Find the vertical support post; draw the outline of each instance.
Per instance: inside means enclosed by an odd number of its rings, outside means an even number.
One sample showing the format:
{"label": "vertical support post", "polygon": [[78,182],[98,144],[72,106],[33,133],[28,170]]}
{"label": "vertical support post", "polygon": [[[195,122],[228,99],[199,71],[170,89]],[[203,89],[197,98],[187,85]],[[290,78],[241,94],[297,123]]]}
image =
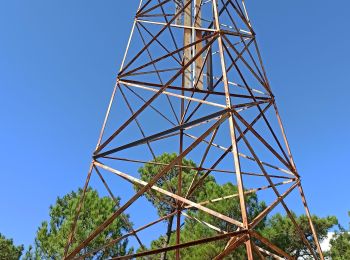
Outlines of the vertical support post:
{"label": "vertical support post", "polygon": [[298,177],[298,175],[295,163],[294,162],[290,147],[285,132],[284,127],[282,123],[281,116],[280,118],[279,112],[277,108],[276,102],[274,101],[273,100],[273,105],[276,115],[281,132],[286,146],[290,162],[293,168],[294,172]]}
{"label": "vertical support post", "polygon": [[324,258],[322,250],[320,245],[319,240],[317,236],[317,233],[313,224],[311,216],[306,200],[303,190],[302,185],[301,187],[301,182],[299,182],[298,185],[299,190],[302,200],[306,213],[309,223],[312,232],[313,238],[314,238],[318,253],[321,260],[324,260]]}
{"label": "vertical support post", "polygon": [[[195,37],[195,41],[197,41],[202,40],[202,31],[195,28],[201,28],[202,24],[201,17],[201,4],[202,0],[195,0],[194,13],[195,20],[194,23],[194,27],[195,27],[194,31]],[[195,76],[195,83],[198,79],[197,89],[203,90],[203,73],[201,73],[203,64],[203,56],[201,55],[196,59],[194,68]],[[201,51],[202,47],[203,47],[203,43],[200,41],[195,46],[195,54]]]}
{"label": "vertical support post", "polygon": [[[180,235],[181,224],[181,212],[182,202],[178,200],[177,203],[177,211],[176,238],[176,245],[178,245],[182,242],[180,240],[181,234]],[[178,176],[178,185],[177,192],[179,196],[182,196],[182,160],[178,162],[179,175]],[[183,128],[180,129],[179,144],[179,153],[180,155],[183,151],[183,139],[184,135]],[[180,110],[180,117],[181,119],[180,124],[183,124],[185,107],[184,99],[181,99]],[[175,252],[176,260],[180,260],[180,250],[178,249],[177,248]],[[182,87],[182,95],[186,94],[185,93],[184,89]]]}
{"label": "vertical support post", "polygon": [[[230,112],[229,121],[230,132],[231,138],[232,148],[232,152],[234,159],[235,168],[237,181],[237,185],[239,194],[240,206],[242,218],[243,225],[245,229],[249,230],[249,222],[247,214],[246,204],[245,200],[243,180],[241,172],[240,160],[239,158],[235,128],[235,123],[232,112]],[[213,0],[214,20],[216,29],[219,33],[218,41],[220,58],[223,77],[223,81],[224,85],[226,100],[226,105],[230,110],[232,107],[230,96],[229,87],[226,68],[223,45],[222,36],[220,30],[219,16],[217,6],[217,1]],[[252,244],[249,236],[248,240],[245,242],[248,260],[253,260]]]}
{"label": "vertical support post", "polygon": [[[179,245],[181,242],[181,238],[180,240],[181,234],[180,232],[181,228],[181,210],[182,204],[178,199],[177,204],[177,211],[178,209],[177,215],[176,234],[176,245]],[[179,196],[182,196],[182,160],[178,162],[179,175],[178,173],[178,192],[177,192]],[[183,129],[181,129],[180,132],[180,142],[179,153],[180,155],[183,151]],[[180,260],[180,250],[176,248],[176,260]],[[184,102],[182,99],[181,104],[181,118],[184,110]]]}
{"label": "vertical support post", "polygon": [[[193,0],[183,0],[186,2],[184,3],[186,7],[184,10],[184,26],[192,27],[192,4],[188,4],[188,3],[192,1]],[[185,69],[184,74],[184,81],[183,79],[184,88],[191,88],[193,87],[192,78],[192,64]],[[192,33],[192,29],[190,28],[184,28],[184,46],[191,44]],[[184,49],[184,51],[183,64],[187,64],[191,59],[192,53],[191,51],[192,47],[188,47]]]}
{"label": "vertical support post", "polygon": [[[124,64],[126,60],[127,55],[130,47],[130,42],[131,44],[132,37],[134,33],[135,28],[137,21],[137,17],[135,17],[133,23],[130,35],[128,40],[127,47],[124,54],[123,58],[120,68],[119,72],[120,70],[121,72],[124,67]],[[142,5],[143,0],[140,0],[138,8],[138,12],[139,11]]]}
{"label": "vertical support post", "polygon": [[[175,4],[175,14],[176,14],[182,10],[183,6],[183,0],[174,0]],[[175,21],[175,22],[177,25],[181,25],[182,23],[181,24],[182,19],[182,15],[179,15]]]}
{"label": "vertical support post", "polygon": [[210,91],[214,90],[213,89],[213,75],[212,52],[212,47],[211,45],[208,49],[208,54],[206,68],[207,86],[207,90]]}
{"label": "vertical support post", "polygon": [[[180,232],[181,226],[181,201],[177,201],[176,232],[176,245],[179,245],[181,241],[180,236],[181,236]],[[191,78],[187,78],[191,76],[191,66],[188,66],[185,70],[183,74],[183,87],[181,93],[184,97],[185,93],[184,88],[192,88]],[[179,196],[182,196],[182,159],[178,163],[179,167],[178,184],[177,192]],[[186,8],[184,12],[184,24],[188,24],[191,20],[191,14],[192,16],[191,7],[190,3]],[[184,29],[184,45],[189,44],[191,40],[191,29]],[[180,106],[180,116],[181,120],[179,124],[183,124],[184,119],[185,101],[184,99],[181,99]],[[181,127],[179,138],[179,154],[183,153],[183,139],[184,135],[183,130]],[[186,48],[184,51],[184,62],[188,62],[191,58],[191,48]],[[176,248],[175,252],[175,256],[176,260],[180,260],[180,250]],[[185,6],[189,1],[193,0],[185,0]]]}
{"label": "vertical support post", "polygon": [[81,197],[80,198],[78,206],[77,205],[75,216],[72,225],[71,231],[68,237],[67,243],[66,243],[64,251],[64,258],[67,256],[68,252],[74,237],[77,226],[77,222],[79,218],[82,207],[88,187],[92,173],[93,169],[93,162],[91,162],[90,166],[86,180]]}
{"label": "vertical support post", "polygon": [[[92,161],[88,172],[85,184],[83,190],[75,215],[74,220],[72,224],[72,228],[67,241],[64,252],[64,257],[66,257],[68,253],[68,251],[74,237],[77,223],[79,217],[83,202],[84,202],[86,192],[89,184],[93,169],[93,161]],[[109,116],[110,112],[116,93],[117,89],[119,86],[118,81],[114,86],[112,94],[107,110],[103,123],[98,140],[96,145],[96,149],[98,148],[101,143],[105,129]],[[142,3],[142,0],[141,0],[139,9]]]}

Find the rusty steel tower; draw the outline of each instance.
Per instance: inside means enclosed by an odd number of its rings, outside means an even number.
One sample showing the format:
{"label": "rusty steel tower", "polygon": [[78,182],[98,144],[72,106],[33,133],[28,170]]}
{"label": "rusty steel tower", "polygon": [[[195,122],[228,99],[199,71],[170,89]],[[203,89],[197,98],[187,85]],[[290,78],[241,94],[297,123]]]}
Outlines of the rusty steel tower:
{"label": "rusty steel tower", "polygon": [[[296,233],[314,259],[324,259],[301,185],[300,177],[295,165],[270,85],[263,65],[254,30],[243,0],[141,0],[135,18],[130,36],[90,168],[65,251],[65,259],[73,259],[79,255],[90,256],[115,244],[128,237],[143,249],[126,256],[118,256],[114,259],[149,258],[153,256],[171,252],[175,259],[180,259],[184,249],[224,240],[224,246],[214,259],[223,259],[239,248],[243,248],[247,259],[262,258],[292,259],[291,256],[259,233],[256,227],[271,213],[279,210],[288,216],[295,227]],[[121,201],[116,206],[115,212],[101,223],[84,241],[72,246],[80,211],[84,203],[84,195],[94,176],[112,197],[121,196]],[[195,196],[191,196],[209,176],[215,176],[219,183],[231,182],[237,188],[229,195],[204,201],[197,201]],[[87,252],[86,247],[106,229],[116,218],[122,218],[128,213],[134,223],[121,238],[113,239],[106,237],[104,246]],[[155,239],[166,232],[161,233],[164,221],[175,216],[172,228],[175,243],[151,249],[146,248],[143,236],[147,236],[149,242],[153,233]],[[183,223],[188,219],[198,222],[211,232],[197,240],[184,242],[181,235]],[[170,197],[174,203],[175,210],[167,215],[157,217],[151,204],[144,199],[145,193],[168,204]],[[305,210],[311,232],[312,245],[297,222],[291,208],[298,201]],[[266,207],[252,218],[248,213],[247,198],[248,194],[257,194],[258,198],[266,202]],[[227,212],[218,212],[213,206],[217,202],[237,200],[240,218],[235,218]],[[137,169],[146,163],[161,166],[156,174],[147,182],[141,179]],[[176,169],[178,187],[176,191],[157,186],[160,180],[164,180],[169,172]],[[201,212],[225,224],[226,229],[198,218],[190,212]],[[193,175],[190,187],[183,187],[182,173],[185,167],[190,167]],[[154,159],[165,152],[177,154],[173,160],[165,165]],[[183,158],[196,162],[194,166],[182,166]],[[289,200],[292,195],[297,199]]]}

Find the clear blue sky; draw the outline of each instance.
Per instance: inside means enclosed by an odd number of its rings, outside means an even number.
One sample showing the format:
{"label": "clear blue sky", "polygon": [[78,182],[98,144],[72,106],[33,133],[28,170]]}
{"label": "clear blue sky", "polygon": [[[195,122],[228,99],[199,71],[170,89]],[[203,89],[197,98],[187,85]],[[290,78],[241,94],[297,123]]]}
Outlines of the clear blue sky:
{"label": "clear blue sky", "polygon": [[[47,219],[49,206],[56,198],[82,185],[84,181],[91,157],[131,27],[132,18],[137,6],[137,0],[122,1],[118,0],[82,1],[11,0],[0,2],[0,143],[2,148],[0,152],[0,232],[20,243],[27,245],[33,242],[36,230],[42,221]],[[250,13],[257,34],[268,73],[286,129],[312,212],[321,216],[336,215],[342,224],[348,226],[347,213],[350,209],[349,196],[350,171],[348,164],[350,153],[349,129],[350,63],[349,1],[302,0],[284,1],[261,0],[257,1],[247,0]]]}

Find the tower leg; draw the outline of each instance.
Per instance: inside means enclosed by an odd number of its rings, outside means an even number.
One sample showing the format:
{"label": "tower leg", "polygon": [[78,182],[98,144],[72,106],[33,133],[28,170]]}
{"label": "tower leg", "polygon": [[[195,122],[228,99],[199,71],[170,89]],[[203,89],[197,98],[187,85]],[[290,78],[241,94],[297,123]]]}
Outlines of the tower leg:
{"label": "tower leg", "polygon": [[[244,228],[248,230],[249,228],[249,223],[248,219],[245,199],[243,182],[239,157],[238,153],[237,142],[235,131],[235,124],[232,112],[229,118],[230,136],[231,134],[232,152],[234,160],[237,182],[238,191],[243,224]],[[227,75],[223,47],[222,37],[221,34],[218,38],[219,52],[220,56],[224,87],[225,91],[226,105],[228,108],[232,109],[232,107],[230,95]],[[213,4],[215,25],[216,29],[220,31],[219,17],[216,0],[213,0]],[[247,257],[249,260],[253,260],[252,247],[250,237],[249,237],[245,244],[246,245]]]}
{"label": "tower leg", "polygon": [[[191,27],[192,25],[192,7],[191,3],[187,4],[192,1],[193,0],[185,0],[185,5],[188,4],[184,10],[184,26]],[[184,74],[184,88],[192,88],[192,64],[185,69]],[[191,42],[192,34],[192,29],[190,28],[184,28],[184,46],[188,46]],[[192,53],[191,52],[192,47],[188,47],[184,49],[184,52],[183,63],[186,64],[191,60]]]}
{"label": "tower leg", "polygon": [[309,223],[315,243],[317,247],[317,251],[321,260],[324,260],[324,258],[323,254],[315,228],[313,224],[310,212],[307,204],[301,183],[299,182],[298,186],[299,190],[302,200],[306,213]]}
{"label": "tower leg", "polygon": [[[197,88],[201,90],[203,90],[203,75],[202,71],[203,61],[203,56],[201,55],[196,59],[194,67],[195,75],[195,82],[197,82],[198,80]],[[202,26],[201,15],[201,0],[195,0],[195,4],[194,21],[195,19],[194,26],[195,28],[199,28]],[[202,39],[202,31],[200,30],[195,29],[195,41],[198,41]],[[197,53],[202,49],[203,45],[202,40],[195,45],[195,53]]]}

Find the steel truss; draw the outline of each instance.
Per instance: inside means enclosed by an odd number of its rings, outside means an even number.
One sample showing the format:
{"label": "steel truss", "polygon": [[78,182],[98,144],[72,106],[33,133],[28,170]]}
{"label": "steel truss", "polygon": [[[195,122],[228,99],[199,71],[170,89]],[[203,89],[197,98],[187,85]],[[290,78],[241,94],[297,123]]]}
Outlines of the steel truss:
{"label": "steel truss", "polygon": [[[248,259],[259,258],[292,259],[292,257],[258,233],[255,228],[272,211],[280,206],[290,218],[311,256],[315,259],[324,259],[297,171],[263,64],[253,28],[247,13],[244,1],[230,0],[141,0],[133,25],[132,30],[95,151],[65,250],[65,259],[83,258],[97,253],[127,238],[134,237],[141,249],[145,248],[141,233],[172,217],[176,218],[174,233],[176,244],[150,250],[144,250],[131,255],[115,257],[115,259],[127,259],[154,255],[174,250],[176,259],[180,259],[182,249],[221,240],[225,241],[226,246],[214,259],[222,259],[241,246],[245,247]],[[152,194],[160,201],[165,196],[173,199],[175,211],[152,221],[146,213],[143,217],[146,223],[139,227],[128,226],[128,232],[116,239],[106,238],[105,245],[88,252],[83,250],[117,218],[122,217],[146,193]],[[116,211],[77,246],[71,247],[80,213],[84,203],[84,198],[92,176],[97,176],[109,194],[116,201]],[[202,185],[205,178],[213,174],[227,178],[237,186],[238,192],[226,196],[203,201],[193,201],[191,195]],[[293,192],[299,195],[308,218],[316,248],[312,246],[296,221],[286,202],[287,197]],[[181,225],[188,218],[197,221],[209,229],[214,230],[217,235],[189,242],[181,242]],[[268,192],[270,200],[266,208],[251,220],[247,214],[247,194]],[[136,185],[140,188],[120,205],[113,192],[109,180],[119,177],[131,186]],[[213,209],[209,206],[222,200],[239,200],[241,216],[238,220]],[[178,193],[157,186],[157,182],[173,168],[178,168]],[[161,170],[148,182],[141,180],[135,169],[145,163],[162,166]],[[201,211],[224,222],[234,230],[229,232],[189,214],[192,210]],[[191,185],[185,192],[182,186],[182,171],[186,166],[195,172]],[[177,157],[169,164],[159,163],[154,160],[160,153],[177,151]],[[194,160],[199,165],[195,167],[181,165],[184,157]]]}

